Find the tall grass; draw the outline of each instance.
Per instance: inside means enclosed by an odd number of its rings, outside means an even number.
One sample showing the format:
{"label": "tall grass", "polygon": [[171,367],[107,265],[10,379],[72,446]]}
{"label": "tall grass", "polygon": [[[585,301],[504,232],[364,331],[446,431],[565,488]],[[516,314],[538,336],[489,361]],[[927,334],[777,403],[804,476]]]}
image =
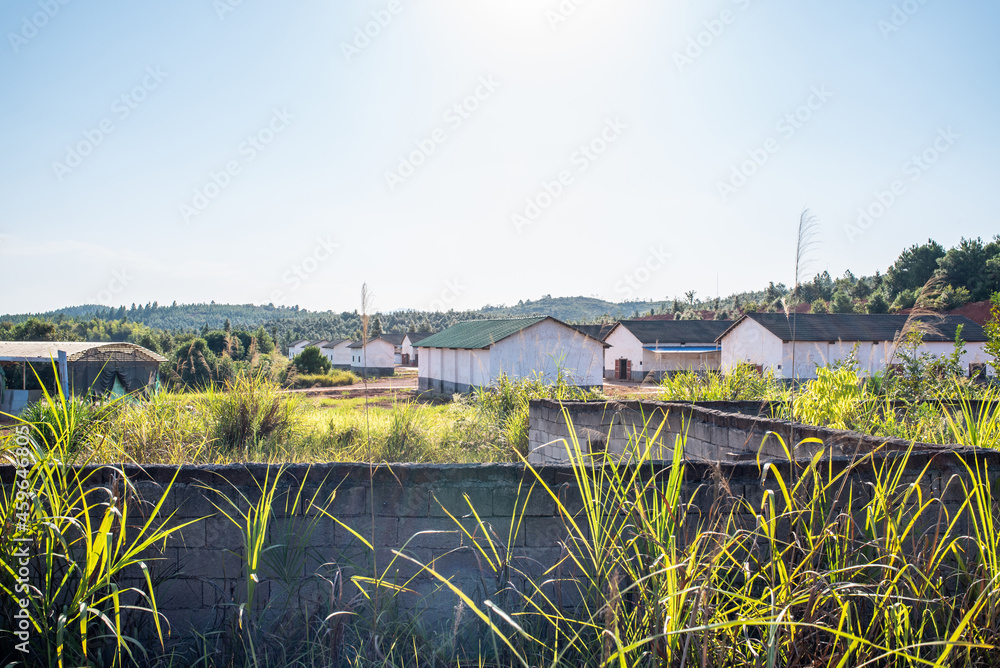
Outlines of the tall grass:
{"label": "tall grass", "polygon": [[[539,491],[556,505],[567,535],[562,561],[542,571],[519,571],[526,584],[504,605],[491,598],[478,605],[433,569],[427,569],[463,600],[497,638],[512,666],[912,666],[995,665],[993,650],[1000,624],[1000,510],[984,460],[965,459],[965,475],[948,483],[962,489],[952,504],[929,494],[931,470],[913,470],[910,455],[882,458],[875,452],[838,471],[824,464],[822,451],[809,462],[765,465],[759,493],[730,490],[724,478],[701,484],[689,482],[679,438],[670,467],[656,468],[636,439],[630,460],[618,463],[589,456],[574,437],[567,445],[580,498],[573,504],[528,465]],[[477,548],[489,555],[490,544],[480,541]]]}
{"label": "tall grass", "polygon": [[[0,627],[0,647],[13,648],[22,641],[27,651],[12,650],[5,660],[27,660],[29,665],[62,666],[95,665],[119,666],[145,658],[150,635],[162,644],[164,637],[148,561],[158,558],[153,547],[188,524],[172,523],[173,515],[161,516],[161,510],[173,483],[167,484],[158,498],[145,508],[128,478],[118,468],[80,469],[71,466],[76,429],[69,402],[62,402],[63,412],[47,431],[44,446],[30,439],[27,425],[5,434],[0,444],[0,459],[17,465],[27,474],[0,495],[0,606],[6,620],[13,620],[15,611],[27,603],[28,629],[13,625]],[[139,628],[128,625],[140,612],[146,614]],[[109,483],[98,482],[111,473]]]}
{"label": "tall grass", "polygon": [[661,392],[657,398],[663,401],[684,401],[691,402],[714,401],[765,401],[777,402],[787,400],[788,390],[774,375],[770,370],[761,375],[752,365],[740,364],[727,373],[684,371],[662,379],[660,385]]}

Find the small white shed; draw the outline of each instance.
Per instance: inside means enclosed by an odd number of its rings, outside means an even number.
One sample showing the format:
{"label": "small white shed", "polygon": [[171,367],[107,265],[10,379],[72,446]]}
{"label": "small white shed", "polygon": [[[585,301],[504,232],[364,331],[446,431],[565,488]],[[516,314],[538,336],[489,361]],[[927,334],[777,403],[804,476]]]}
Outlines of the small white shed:
{"label": "small white shed", "polygon": [[374,338],[365,342],[361,341],[350,343],[348,347],[351,359],[351,371],[363,377],[392,375],[395,370],[395,347],[391,342],[381,338]]}
{"label": "small white shed", "polygon": [[351,370],[351,352],[348,346],[353,342],[349,339],[336,339],[326,343],[322,346],[321,351],[325,357],[329,360],[335,369],[344,370]]}

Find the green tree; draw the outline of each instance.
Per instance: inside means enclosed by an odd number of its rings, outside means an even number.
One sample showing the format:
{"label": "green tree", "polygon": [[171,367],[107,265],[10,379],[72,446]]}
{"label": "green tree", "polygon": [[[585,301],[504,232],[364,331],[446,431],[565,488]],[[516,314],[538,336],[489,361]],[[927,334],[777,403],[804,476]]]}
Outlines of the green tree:
{"label": "green tree", "polygon": [[331,362],[324,356],[318,347],[313,346],[309,346],[293,359],[292,362],[301,374],[326,374],[331,370],[332,366]]}
{"label": "green tree", "polygon": [[819,299],[815,299],[811,304],[811,313],[828,313],[829,309],[826,301]]}
{"label": "green tree", "polygon": [[985,346],[986,352],[993,358],[990,363],[997,375],[1000,376],[1000,291],[993,294],[991,300],[992,304],[990,320],[985,324],[985,329],[988,340]]}
{"label": "green tree", "polygon": [[376,338],[380,336],[383,332],[382,324],[380,316],[376,313],[372,321],[370,332],[370,338]]}
{"label": "green tree", "polygon": [[888,313],[889,307],[881,291],[877,291],[873,293],[866,306],[866,312],[869,314],[883,314]]}
{"label": "green tree", "polygon": [[887,270],[884,280],[888,293],[889,298],[894,299],[900,292],[908,290],[919,290],[928,282],[938,269],[938,261],[946,255],[945,250],[942,246],[929,238],[928,243],[921,245],[914,245],[903,251],[892,266]]}
{"label": "green tree", "polygon": [[262,354],[271,354],[274,350],[275,344],[273,339],[267,332],[263,325],[261,324],[253,335],[257,343],[257,351]]}
{"label": "green tree", "polygon": [[1000,263],[1000,235],[991,242],[984,244],[981,238],[971,239],[962,238],[959,245],[949,250],[939,261],[939,274],[947,284],[956,288],[967,288],[973,301],[981,301],[990,299],[991,294],[1000,289],[990,263]]}
{"label": "green tree", "polygon": [[853,302],[848,294],[842,291],[838,291],[833,297],[831,308],[832,313],[854,313],[855,310]]}

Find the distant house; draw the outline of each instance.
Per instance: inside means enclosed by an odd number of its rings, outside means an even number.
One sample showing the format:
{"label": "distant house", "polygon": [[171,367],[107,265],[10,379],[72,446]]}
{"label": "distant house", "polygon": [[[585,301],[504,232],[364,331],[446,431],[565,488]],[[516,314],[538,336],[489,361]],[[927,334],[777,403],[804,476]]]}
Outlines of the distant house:
{"label": "distant house", "polygon": [[[121,342],[0,342],[0,412],[15,415],[44,395],[38,386],[36,372],[40,378],[52,378],[53,385],[45,387],[51,394],[61,388],[64,395],[119,394],[153,390],[158,382],[158,369],[168,359],[137,344]],[[50,376],[54,365],[54,377]]]}
{"label": "distant house", "polygon": [[308,347],[316,347],[322,349],[323,346],[330,342],[326,340],[299,340],[289,344],[288,359],[290,360],[304,351]]}
{"label": "distant house", "polygon": [[568,382],[583,387],[599,387],[603,386],[604,343],[556,319],[542,316],[536,317],[462,322],[417,343],[419,389],[450,393],[469,391],[474,388],[492,385],[503,373],[514,380],[537,377],[546,382],[553,382],[561,372]]}
{"label": "distant house", "polygon": [[321,351],[324,355],[331,363],[335,369],[346,370],[351,370],[351,354],[349,346],[352,342],[350,339],[336,339],[326,343],[321,347]]}
{"label": "distant house", "polygon": [[[898,362],[896,342],[901,336],[909,318],[905,315],[812,314],[752,313],[743,316],[729,327],[718,339],[722,352],[722,369],[729,370],[739,364],[751,364],[763,371],[773,371],[778,378],[808,379],[816,377],[816,368],[847,359],[856,346],[860,371],[871,374]],[[966,352],[962,359],[963,368],[971,375],[989,371],[984,344],[987,340],[983,328],[963,315],[920,319],[925,331],[920,351],[939,357],[950,354],[953,350],[957,329],[962,326],[961,337],[965,343]],[[794,369],[792,364],[794,347]]]}
{"label": "distant house", "polygon": [[701,320],[650,320],[622,320],[605,336],[604,341],[610,346],[605,355],[605,377],[623,380],[644,380],[648,378],[658,380],[667,374],[683,371],[707,371],[718,370],[721,365],[721,348],[715,339],[731,326],[733,321]]}
{"label": "distant house", "polygon": [[378,337],[391,343],[394,348],[394,364],[398,365],[403,363],[402,360],[402,345],[405,335],[404,333],[399,333],[391,332],[389,333],[384,333]]}
{"label": "distant house", "polygon": [[364,342],[360,341],[350,343],[347,347],[350,352],[351,370],[362,377],[392,375],[395,370],[395,347],[391,342],[382,338],[374,338]]}
{"label": "distant house", "polygon": [[297,340],[297,341],[290,343],[288,349],[288,359],[290,360],[299,354],[310,344],[310,340]]}
{"label": "distant house", "polygon": [[418,360],[418,355],[415,348],[419,342],[432,335],[430,332],[409,332],[404,336],[401,347],[401,364],[411,366],[417,366]]}

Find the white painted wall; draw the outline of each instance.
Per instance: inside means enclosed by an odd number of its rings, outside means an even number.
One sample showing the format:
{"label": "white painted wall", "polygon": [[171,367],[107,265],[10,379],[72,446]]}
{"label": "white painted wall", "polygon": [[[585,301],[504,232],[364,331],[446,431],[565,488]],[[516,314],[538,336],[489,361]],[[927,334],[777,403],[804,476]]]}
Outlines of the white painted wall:
{"label": "white painted wall", "polygon": [[[721,352],[685,354],[672,353],[668,354],[657,354],[648,350],[643,350],[643,361],[642,370],[649,372],[700,371],[710,371],[719,370],[721,363]],[[658,344],[662,345],[680,345],[678,344]],[[633,371],[636,366],[633,362]]]}
{"label": "white painted wall", "polygon": [[634,374],[645,370],[645,354],[640,340],[625,327],[619,324],[606,338],[604,342],[612,346],[605,351],[604,361],[604,368],[609,372],[614,372],[616,360],[623,358],[631,360],[632,364],[632,370]]}
{"label": "white painted wall", "polygon": [[303,342],[289,347],[288,357],[289,361],[302,352],[308,344],[308,342]]}
{"label": "white painted wall", "polygon": [[[816,378],[816,368],[847,359],[854,346],[854,342],[798,342],[794,344],[794,370],[792,361],[793,343],[784,343],[755,321],[747,319],[731,331],[722,341],[722,370],[728,371],[741,362],[760,365],[766,370],[771,369],[778,378]],[[867,376],[886,368],[893,353],[893,341],[859,342],[857,355],[860,371]],[[987,364],[990,358],[985,351],[983,343],[966,343],[966,352],[962,359],[963,373],[968,374],[970,364]],[[954,348],[953,342],[928,342],[921,345],[920,352],[942,357],[950,355]],[[901,363],[897,355],[892,363]]]}
{"label": "white painted wall", "polygon": [[601,342],[583,335],[576,330],[551,320],[544,320],[493,345],[490,350],[490,380],[495,381],[502,372],[513,378],[530,378],[538,375],[545,381],[550,382],[556,380],[559,369],[563,371],[568,381],[576,385],[599,386],[603,384],[603,374],[605,362],[605,350]]}
{"label": "white painted wall", "polygon": [[480,350],[470,350],[471,384],[478,387],[483,387],[490,384],[492,375],[490,371],[491,355],[489,350]]}
{"label": "white painted wall", "polygon": [[781,378],[781,370],[783,350],[781,341],[769,331],[758,323],[750,319],[745,319],[738,325],[730,330],[722,341],[721,369],[727,372],[741,363],[760,365],[766,370],[772,370]]}
{"label": "white painted wall", "polygon": [[342,342],[333,348],[326,347],[320,348],[324,355],[333,365],[349,365],[351,362],[351,352],[348,347],[352,342],[348,340]]}
{"label": "white painted wall", "polygon": [[373,368],[392,368],[394,365],[394,346],[389,342],[379,339],[373,339],[366,344],[363,348],[358,348],[350,349],[352,359],[351,364],[353,368],[360,369],[364,367]]}

